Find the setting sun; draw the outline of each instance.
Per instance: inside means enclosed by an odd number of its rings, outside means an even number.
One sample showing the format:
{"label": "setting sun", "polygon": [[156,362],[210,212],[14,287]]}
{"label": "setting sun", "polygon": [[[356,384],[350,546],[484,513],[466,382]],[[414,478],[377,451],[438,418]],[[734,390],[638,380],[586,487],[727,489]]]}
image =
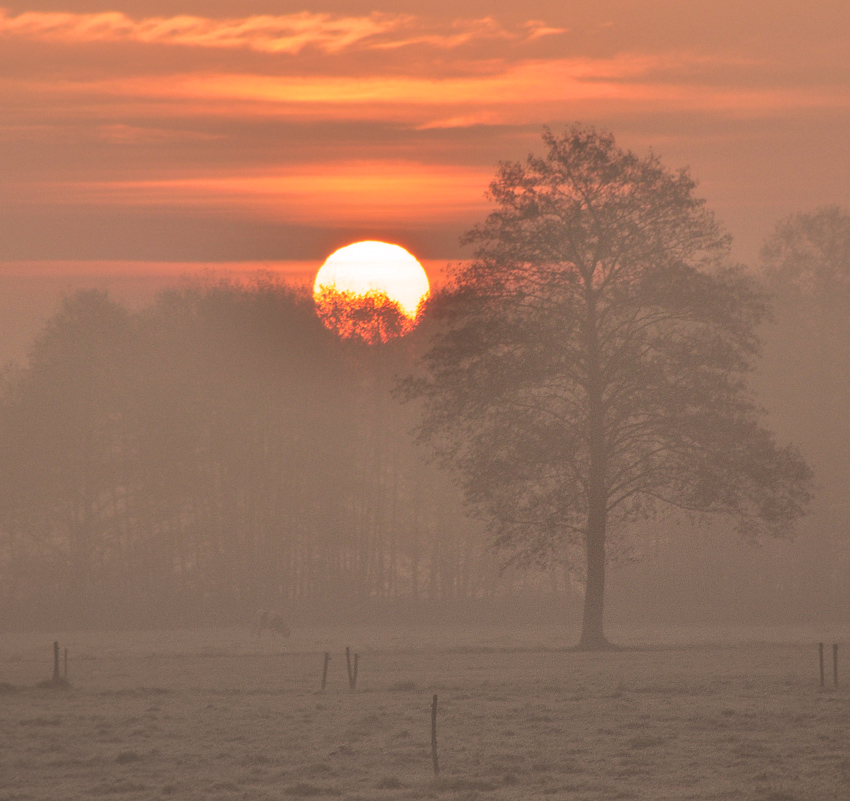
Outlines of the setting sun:
{"label": "setting sun", "polygon": [[371,343],[384,342],[408,332],[415,324],[420,306],[429,294],[429,283],[426,273],[416,258],[401,246],[375,241],[362,241],[342,248],[331,254],[317,273],[314,285],[314,296],[319,316],[328,327],[343,337],[359,339]]}

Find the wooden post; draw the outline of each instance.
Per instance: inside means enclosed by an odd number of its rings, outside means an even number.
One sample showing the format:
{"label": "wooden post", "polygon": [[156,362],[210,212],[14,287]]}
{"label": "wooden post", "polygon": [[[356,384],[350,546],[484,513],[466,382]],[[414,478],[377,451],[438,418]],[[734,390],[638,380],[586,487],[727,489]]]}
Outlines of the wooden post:
{"label": "wooden post", "polygon": [[66,647],[64,651],[63,680],[67,682],[68,678],[68,650]]}
{"label": "wooden post", "polygon": [[326,687],[327,676],[329,663],[331,657],[329,652],[324,652],[324,661],[322,677],[321,686],[321,691],[324,692]]}
{"label": "wooden post", "polygon": [[438,694],[433,695],[431,714],[431,743],[433,771],[436,778],[439,774],[439,769],[437,747],[437,716]]}
{"label": "wooden post", "polygon": [[53,682],[60,682],[59,659],[59,645],[58,641],[54,641],[53,647],[54,653],[54,663]]}
{"label": "wooden post", "polygon": [[834,686],[837,687],[838,685],[838,645],[836,642],[833,646],[833,672]]}
{"label": "wooden post", "polygon": [[819,658],[820,680],[820,686],[823,687],[825,686],[824,654],[824,645],[821,641],[819,644]]}
{"label": "wooden post", "polygon": [[346,646],[346,651],[347,669],[349,681],[349,686],[351,691],[355,691],[357,678],[359,658],[359,654],[355,653],[353,665],[352,664],[350,647]]}

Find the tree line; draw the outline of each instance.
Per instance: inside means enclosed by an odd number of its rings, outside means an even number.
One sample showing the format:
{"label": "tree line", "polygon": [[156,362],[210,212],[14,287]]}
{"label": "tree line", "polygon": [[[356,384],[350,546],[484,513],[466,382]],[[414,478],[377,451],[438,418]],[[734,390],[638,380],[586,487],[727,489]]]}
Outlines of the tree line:
{"label": "tree line", "polygon": [[162,293],[150,307],[133,314],[98,290],[69,295],[33,343],[26,365],[6,368],[0,393],[0,457],[4,479],[0,486],[0,603],[7,621],[63,620],[71,624],[186,621],[223,622],[250,618],[260,606],[320,619],[368,613],[369,606],[448,602],[493,596],[525,578],[503,576],[478,524],[464,515],[461,497],[450,477],[423,458],[411,437],[415,409],[398,404],[391,395],[395,375],[410,362],[420,341],[414,336],[377,346],[340,339],[320,324],[308,293],[264,275],[249,283],[202,280]]}

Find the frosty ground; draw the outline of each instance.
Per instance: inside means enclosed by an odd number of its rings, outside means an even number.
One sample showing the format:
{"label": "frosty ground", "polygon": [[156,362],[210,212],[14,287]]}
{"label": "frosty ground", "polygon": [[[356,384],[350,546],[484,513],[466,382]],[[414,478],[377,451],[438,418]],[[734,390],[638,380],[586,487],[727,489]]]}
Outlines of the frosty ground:
{"label": "frosty ground", "polygon": [[[4,634],[0,638],[0,801],[31,799],[271,799],[290,798],[383,799],[726,799],[794,801],[850,798],[850,651],[848,631],[731,631],[619,632],[628,650],[593,655],[568,650],[576,633],[547,626],[518,629],[420,627],[411,629],[295,629],[291,638],[252,637],[248,629],[155,632]],[[35,687],[51,675],[53,638],[70,650],[69,691]],[[430,747],[431,700],[438,694],[439,779],[433,776]],[[361,655],[356,693],[349,691],[344,652],[346,644]],[[832,687],[831,642],[841,640],[845,683]],[[827,687],[819,687],[817,638],[827,639]],[[326,692],[320,694],[323,652],[332,652]]]}

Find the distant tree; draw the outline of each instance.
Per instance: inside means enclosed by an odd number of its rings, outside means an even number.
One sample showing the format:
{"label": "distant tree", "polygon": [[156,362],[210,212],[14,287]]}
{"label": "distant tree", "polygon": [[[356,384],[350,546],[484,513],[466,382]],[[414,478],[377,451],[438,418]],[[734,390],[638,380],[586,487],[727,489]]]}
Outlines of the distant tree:
{"label": "distant tree", "polygon": [[[846,412],[850,389],[850,364],[846,356],[850,341],[850,214],[836,206],[828,206],[809,213],[795,214],[779,222],[761,250],[761,269],[766,285],[774,300],[776,324],[769,329],[769,370],[774,367],[776,374],[770,392],[795,405],[793,426],[800,431],[801,425],[807,428],[806,439],[833,462],[850,433]],[[843,486],[845,478],[842,472],[840,482]]]}
{"label": "distant tree", "polygon": [[777,447],[744,380],[758,351],[757,325],[766,311],[763,300],[740,271],[726,266],[728,240],[694,192],[695,184],[686,171],[670,172],[653,156],[642,158],[616,147],[613,136],[576,125],[560,137],[545,131],[546,156],[502,165],[488,193],[498,208],[465,238],[477,246],[476,260],[453,271],[448,292],[430,307],[444,325],[423,360],[424,376],[408,384],[409,394],[426,401],[422,435],[461,471],[467,498],[491,524],[495,545],[509,551],[512,561],[551,563],[582,547],[586,590],[580,648],[600,649],[608,646],[602,626],[609,528],[673,507],[693,513],[729,513],[745,537],[786,534],[809,500],[810,469],[792,447]]}
{"label": "distant tree", "polygon": [[805,546],[796,550],[794,563],[788,567],[790,576],[809,576],[807,586],[818,586],[819,601],[827,606],[842,603],[850,588],[850,526],[848,522],[847,476],[850,469],[850,360],[846,357],[850,349],[850,211],[829,205],[810,212],[794,214],[778,222],[761,251],[761,271],[774,305],[773,323],[765,329],[765,358],[759,377],[778,430],[799,442],[818,477],[818,495],[807,521]]}
{"label": "distant tree", "polygon": [[399,304],[389,298],[386,293],[375,291],[363,295],[326,287],[321,290],[315,300],[317,313],[328,328],[343,338],[352,339],[373,345],[385,343],[410,331],[415,326],[415,321],[405,315]]}
{"label": "distant tree", "polygon": [[799,298],[817,299],[821,303],[850,294],[850,214],[837,206],[827,206],[810,213],[793,214],[780,222],[763,246],[761,254],[762,265],[771,290],[781,296],[795,295]]}
{"label": "distant tree", "polygon": [[250,284],[221,281],[194,282],[162,293],[139,321],[142,345],[138,372],[148,380],[139,387],[139,451],[144,490],[148,553],[152,569],[177,569],[181,593],[206,594],[222,613],[229,607],[251,616],[260,606],[281,607],[289,596],[322,573],[322,559],[343,519],[339,489],[350,463],[350,375],[338,353],[339,343],[316,318],[311,297],[272,278],[262,276]]}
{"label": "distant tree", "polygon": [[5,475],[15,475],[16,496],[2,498],[8,514],[14,509],[15,526],[37,545],[45,560],[56,564],[64,585],[62,591],[70,614],[83,614],[92,600],[93,588],[108,567],[115,570],[122,549],[118,545],[128,501],[127,489],[134,444],[128,424],[129,392],[128,369],[133,357],[131,319],[127,310],[111,301],[103,292],[91,290],[67,296],[31,347],[28,369],[19,371],[11,385],[5,388],[0,441],[0,460]]}
{"label": "distant tree", "polygon": [[409,436],[418,408],[394,403],[391,393],[395,374],[407,371],[427,337],[425,325],[377,346],[357,338],[340,339],[317,318],[312,294],[265,275],[249,282],[203,278],[163,291],[148,308],[131,313],[101,292],[85,291],[66,298],[38,335],[24,364],[0,371],[0,623],[66,625],[157,624],[249,620],[259,608],[285,610],[288,619],[362,616],[369,609],[413,613],[422,604],[465,601],[520,591],[548,591],[550,576],[500,574],[479,522],[464,516],[462,497],[452,476],[425,461]]}

